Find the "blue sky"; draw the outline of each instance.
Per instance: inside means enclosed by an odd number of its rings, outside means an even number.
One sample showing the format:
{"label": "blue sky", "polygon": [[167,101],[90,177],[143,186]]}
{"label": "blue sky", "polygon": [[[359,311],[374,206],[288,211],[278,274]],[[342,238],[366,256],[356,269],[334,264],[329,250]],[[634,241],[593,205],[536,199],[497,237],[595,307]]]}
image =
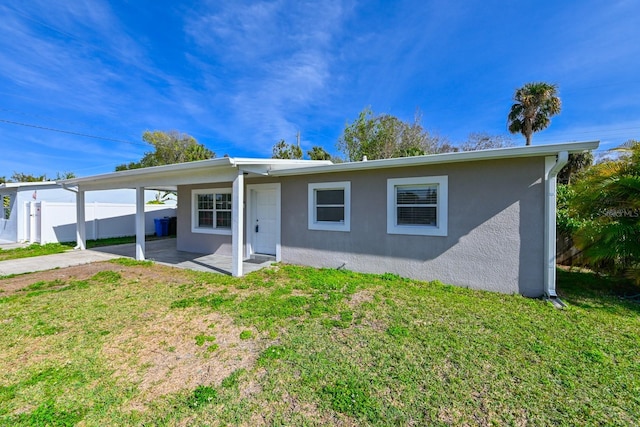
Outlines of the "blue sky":
{"label": "blue sky", "polygon": [[[557,83],[564,108],[548,129],[533,136],[533,144],[575,141],[600,140],[603,150],[640,136],[640,1],[469,0],[462,2],[423,0],[393,1],[198,1],[101,1],[4,0],[0,7],[0,174],[9,177],[14,171],[55,176],[56,172],[73,171],[78,177],[112,171],[117,164],[139,160],[149,147],[140,140],[143,130],[176,130],[189,133],[219,156],[270,157],[272,145],[282,138],[293,143],[299,130],[304,151],[317,144],[336,154],[335,145],[347,121],[353,121],[365,106],[410,121],[419,107],[425,129],[461,144],[472,131],[507,135],[506,118],[515,89],[530,81]],[[16,124],[21,123],[111,139],[105,140],[50,131]],[[518,135],[512,137],[515,144],[524,146],[524,139]]]}

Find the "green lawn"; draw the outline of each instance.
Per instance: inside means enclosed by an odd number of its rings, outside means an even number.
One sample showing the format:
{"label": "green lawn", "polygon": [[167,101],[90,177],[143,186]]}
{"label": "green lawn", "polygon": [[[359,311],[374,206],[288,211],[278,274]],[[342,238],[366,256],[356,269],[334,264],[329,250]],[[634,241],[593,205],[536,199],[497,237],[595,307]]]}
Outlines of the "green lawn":
{"label": "green lawn", "polygon": [[[403,279],[393,275],[371,275],[279,265],[239,279],[117,259],[88,274],[48,280],[37,275],[25,290],[0,292],[0,426],[115,425],[627,425],[637,425],[640,415],[640,304],[619,296],[640,291],[627,282],[614,281],[587,273],[558,271],[559,287],[569,307],[559,311],[544,301]],[[26,280],[22,277],[0,280],[0,289],[11,280]]]}
{"label": "green lawn", "polygon": [[[76,246],[76,242],[65,242],[63,243],[49,243],[42,245],[35,243],[24,247],[9,249],[0,249],[0,261],[46,255],[61,253],[71,249]],[[105,246],[116,245],[131,243],[135,243],[135,236],[123,236],[125,237],[106,238],[94,240],[86,240],[86,246],[88,249]],[[147,236],[146,241],[155,240],[158,238],[151,236]]]}
{"label": "green lawn", "polygon": [[74,243],[66,243],[62,244],[58,243],[52,243],[41,245],[36,243],[23,247],[8,249],[0,249],[0,261],[22,258],[40,256],[61,253],[74,247]]}

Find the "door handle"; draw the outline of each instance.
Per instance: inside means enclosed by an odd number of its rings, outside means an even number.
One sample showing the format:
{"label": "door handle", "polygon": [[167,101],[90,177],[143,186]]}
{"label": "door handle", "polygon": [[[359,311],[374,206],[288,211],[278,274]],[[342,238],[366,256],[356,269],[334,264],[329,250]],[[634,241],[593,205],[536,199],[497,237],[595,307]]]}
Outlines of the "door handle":
{"label": "door handle", "polygon": [[259,231],[259,225],[256,225],[255,228],[255,232],[258,233]]}

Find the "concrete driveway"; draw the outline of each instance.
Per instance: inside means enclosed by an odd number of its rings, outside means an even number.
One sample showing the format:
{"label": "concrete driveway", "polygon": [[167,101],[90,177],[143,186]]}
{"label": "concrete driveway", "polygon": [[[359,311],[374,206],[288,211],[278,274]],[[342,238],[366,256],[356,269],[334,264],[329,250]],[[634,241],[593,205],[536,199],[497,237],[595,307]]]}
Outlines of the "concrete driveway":
{"label": "concrete driveway", "polygon": [[79,251],[72,250],[63,253],[2,261],[0,261],[0,276],[14,275],[46,270],[61,268],[117,258],[118,256],[111,254],[98,252],[89,250],[85,251]]}

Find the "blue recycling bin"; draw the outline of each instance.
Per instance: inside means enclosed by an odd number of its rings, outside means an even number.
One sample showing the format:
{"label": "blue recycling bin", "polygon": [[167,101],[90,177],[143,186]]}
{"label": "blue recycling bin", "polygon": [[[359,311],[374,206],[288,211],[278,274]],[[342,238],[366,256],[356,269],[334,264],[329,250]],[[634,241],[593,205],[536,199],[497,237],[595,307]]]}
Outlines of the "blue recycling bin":
{"label": "blue recycling bin", "polygon": [[154,220],[155,232],[156,236],[160,237],[163,236],[168,236],[169,220],[168,218],[155,218]]}

